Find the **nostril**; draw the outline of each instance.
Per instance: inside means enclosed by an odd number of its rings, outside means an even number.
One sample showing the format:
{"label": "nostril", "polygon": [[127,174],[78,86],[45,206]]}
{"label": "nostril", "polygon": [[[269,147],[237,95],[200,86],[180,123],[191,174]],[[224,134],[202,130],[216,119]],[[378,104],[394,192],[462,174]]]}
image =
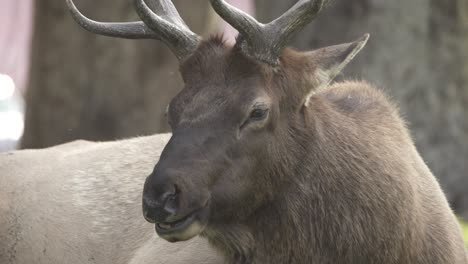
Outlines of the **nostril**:
{"label": "nostril", "polygon": [[178,197],[180,193],[180,190],[177,185],[174,185],[174,188],[172,192],[171,193],[167,193],[167,195],[164,200],[163,198],[164,204],[164,210],[170,214],[170,215],[174,215],[177,213],[178,209]]}
{"label": "nostril", "polygon": [[176,196],[174,193],[168,192],[169,193],[164,193],[160,198],[161,204],[165,204],[166,202],[170,200],[174,200]]}
{"label": "nostril", "polygon": [[177,213],[178,209],[178,204],[177,199],[176,199],[172,197],[171,198],[167,200],[164,206],[164,210],[171,215],[175,215]]}
{"label": "nostril", "polygon": [[174,183],[172,190],[168,191],[167,191],[161,196],[161,200],[163,203],[167,201],[167,200],[174,199],[177,197],[180,191],[177,185],[175,184]]}
{"label": "nostril", "polygon": [[143,213],[146,220],[152,223],[159,222],[163,222],[172,216],[176,215],[179,209],[179,198],[180,190],[177,185],[173,185],[173,188],[167,188],[165,192],[159,195],[156,195],[156,192],[149,192],[145,195],[143,195]]}

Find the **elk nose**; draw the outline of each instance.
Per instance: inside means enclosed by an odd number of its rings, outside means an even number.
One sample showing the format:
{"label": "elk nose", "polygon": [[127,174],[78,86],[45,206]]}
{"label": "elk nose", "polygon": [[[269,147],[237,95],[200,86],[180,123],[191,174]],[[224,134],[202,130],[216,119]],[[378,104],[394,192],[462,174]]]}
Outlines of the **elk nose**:
{"label": "elk nose", "polygon": [[157,223],[166,222],[170,218],[176,215],[178,210],[179,191],[175,185],[170,190],[164,191],[159,195],[153,191],[145,192],[143,195],[143,212],[145,219],[149,222],[154,223],[159,222]]}

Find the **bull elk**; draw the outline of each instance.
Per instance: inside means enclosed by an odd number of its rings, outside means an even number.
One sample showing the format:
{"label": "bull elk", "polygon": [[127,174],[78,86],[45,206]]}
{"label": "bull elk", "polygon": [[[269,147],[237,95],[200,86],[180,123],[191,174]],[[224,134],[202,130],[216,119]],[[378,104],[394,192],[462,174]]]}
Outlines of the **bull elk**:
{"label": "bull elk", "polygon": [[[287,12],[271,23],[263,24],[222,0],[210,0],[215,11],[241,33],[235,45],[230,46],[217,36],[204,41],[187,27],[170,1],[135,0],[136,10],[142,21],[126,23],[103,23],[90,20],[78,11],[71,0],[67,0],[74,17],[85,29],[95,33],[114,37],[158,39],[167,44],[180,61],[180,71],[186,87],[171,101],[168,110],[168,120],[172,129],[172,136],[162,151],[158,162],[144,183],[142,199],[144,218],[155,225],[156,234],[170,242],[186,243],[203,237],[215,251],[203,250],[200,254],[220,254],[229,263],[384,263],[407,264],[424,263],[467,264],[468,260],[459,226],[438,183],[418,153],[396,106],[379,90],[364,82],[330,83],[367,43],[368,34],[353,42],[324,48],[309,52],[299,52],[285,47],[289,40],[323,9],[326,0],[300,0]],[[123,212],[121,217],[135,217]],[[125,225],[112,227],[122,229]]]}

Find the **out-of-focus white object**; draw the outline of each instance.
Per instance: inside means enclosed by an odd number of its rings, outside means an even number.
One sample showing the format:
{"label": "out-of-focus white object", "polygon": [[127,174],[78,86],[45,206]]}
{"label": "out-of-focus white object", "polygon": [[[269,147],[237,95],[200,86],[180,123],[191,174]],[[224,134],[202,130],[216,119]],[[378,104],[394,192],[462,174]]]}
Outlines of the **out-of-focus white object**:
{"label": "out-of-focus white object", "polygon": [[[34,0],[0,0],[0,104],[0,152],[14,149],[18,144],[23,132],[24,108],[24,102],[21,95],[25,94],[29,65],[31,40],[33,27],[33,20]],[[39,0],[36,5],[40,5]]]}
{"label": "out-of-focus white object", "polygon": [[0,131],[0,140],[7,140],[16,141],[20,139],[22,135],[24,127],[23,117],[22,113],[15,111],[9,111],[5,112],[0,112],[0,123],[2,127]]}
{"label": "out-of-focus white object", "polygon": [[15,85],[13,80],[10,76],[2,74],[0,74],[0,101],[9,99],[10,98],[13,96],[15,89]]}
{"label": "out-of-focus white object", "polygon": [[[16,89],[24,95],[27,81],[29,66],[30,50],[33,25],[33,20],[34,0],[0,0],[0,72],[9,76],[13,79],[16,85]],[[39,6],[41,1],[37,1]]]}
{"label": "out-of-focus white object", "polygon": [[15,148],[23,133],[24,127],[24,104],[21,96],[18,90],[15,89],[15,84],[13,80],[10,76],[4,74],[0,74],[0,152],[10,150]]}

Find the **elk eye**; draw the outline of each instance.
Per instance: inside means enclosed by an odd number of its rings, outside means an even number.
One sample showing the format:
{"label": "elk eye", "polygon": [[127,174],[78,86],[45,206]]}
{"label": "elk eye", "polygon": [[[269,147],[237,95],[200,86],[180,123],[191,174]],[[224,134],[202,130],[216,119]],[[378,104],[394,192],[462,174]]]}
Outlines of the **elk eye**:
{"label": "elk eye", "polygon": [[255,109],[251,112],[250,117],[251,120],[256,121],[262,120],[267,117],[268,109],[262,109],[258,108],[256,109]]}

